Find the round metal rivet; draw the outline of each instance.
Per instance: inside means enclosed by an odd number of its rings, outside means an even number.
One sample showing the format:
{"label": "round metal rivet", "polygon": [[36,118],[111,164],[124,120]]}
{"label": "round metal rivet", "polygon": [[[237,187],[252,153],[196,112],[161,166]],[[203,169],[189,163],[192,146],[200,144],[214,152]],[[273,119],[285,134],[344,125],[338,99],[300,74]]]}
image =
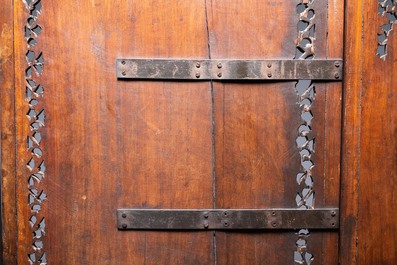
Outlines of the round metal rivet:
{"label": "round metal rivet", "polygon": [[122,215],[122,218],[126,218],[127,216],[124,212]]}
{"label": "round metal rivet", "polygon": [[335,226],[335,223],[330,224],[333,226]]}
{"label": "round metal rivet", "polygon": [[200,68],[200,63],[197,63],[196,66],[198,68]]}
{"label": "round metal rivet", "polygon": [[196,73],[196,78],[199,78],[200,77],[200,73]]}
{"label": "round metal rivet", "polygon": [[272,216],[275,216],[276,214],[277,213],[273,211],[272,214]]}
{"label": "round metal rivet", "polygon": [[274,222],[272,224],[273,227],[276,227],[278,225],[276,224],[278,223]]}
{"label": "round metal rivet", "polygon": [[336,212],[334,211],[332,211],[331,214],[332,217],[335,217],[336,216]]}
{"label": "round metal rivet", "polygon": [[224,222],[224,226],[227,227],[228,226],[228,222]]}
{"label": "round metal rivet", "polygon": [[127,228],[127,224],[122,224],[122,228],[125,229]]}
{"label": "round metal rivet", "polygon": [[272,66],[272,64],[270,63],[266,65],[268,66],[266,67],[271,68]]}
{"label": "round metal rivet", "polygon": [[335,79],[339,79],[340,77],[339,73],[335,73]]}
{"label": "round metal rivet", "polygon": [[228,214],[227,210],[226,212],[225,210],[224,215],[227,216]]}
{"label": "round metal rivet", "polygon": [[204,228],[209,228],[209,224],[207,223],[205,223],[204,226]]}
{"label": "round metal rivet", "polygon": [[126,74],[126,72],[122,72],[122,75],[125,76]]}
{"label": "round metal rivet", "polygon": [[207,212],[204,213],[204,218],[208,219],[207,218],[209,217],[209,213]]}
{"label": "round metal rivet", "polygon": [[272,74],[270,73],[269,72],[267,76],[270,78],[272,77]]}
{"label": "round metal rivet", "polygon": [[124,65],[127,63],[123,60],[121,63]]}
{"label": "round metal rivet", "polygon": [[338,67],[336,68],[340,67],[340,62],[335,62],[334,66],[335,64],[335,67]]}
{"label": "round metal rivet", "polygon": [[218,77],[222,77],[222,73],[218,73]]}
{"label": "round metal rivet", "polygon": [[222,64],[220,63],[219,62],[217,66],[219,69],[222,68]]}

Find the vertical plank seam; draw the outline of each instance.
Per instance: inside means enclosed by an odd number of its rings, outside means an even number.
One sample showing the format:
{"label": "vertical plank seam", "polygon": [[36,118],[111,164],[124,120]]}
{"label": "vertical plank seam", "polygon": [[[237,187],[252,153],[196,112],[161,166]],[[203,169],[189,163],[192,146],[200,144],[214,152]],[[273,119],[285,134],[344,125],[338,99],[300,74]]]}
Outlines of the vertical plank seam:
{"label": "vertical plank seam", "polygon": [[[324,145],[323,143],[324,148],[323,157],[323,193],[324,191],[323,198],[323,206],[326,202],[326,194],[327,182],[326,180],[328,176],[327,175],[327,117],[328,111],[327,104],[329,85],[325,83],[325,89],[324,108],[323,131]],[[329,56],[329,29],[330,31],[329,25],[330,5],[328,0],[327,0],[326,7],[327,12],[326,13],[326,21],[327,22],[323,23],[326,27],[326,33],[325,38],[326,36],[325,45],[326,49],[325,51],[325,55],[328,60]],[[324,233],[321,233],[322,241],[321,239],[322,247],[322,251],[321,264],[324,265],[325,259],[325,246]]]}
{"label": "vertical plank seam", "polygon": [[[359,115],[358,119],[359,123],[358,132],[358,150],[357,179],[357,192],[356,197],[357,195],[356,203],[357,201],[356,218],[356,230],[355,228],[356,234],[356,264],[358,264],[359,253],[358,249],[359,235],[358,226],[360,210],[359,195],[360,197],[360,190],[361,158],[361,133],[362,109],[363,79],[363,61],[361,56],[360,58],[360,68],[359,95],[359,108],[358,115]],[[361,42],[360,51],[364,46],[364,20],[365,0],[363,0],[361,8]]]}
{"label": "vertical plank seam", "polygon": [[15,225],[16,229],[15,233],[15,243],[14,241],[16,253],[15,254],[16,264],[19,264],[18,259],[19,255],[18,254],[18,226],[17,222],[18,218],[18,195],[17,197],[18,191],[17,164],[18,164],[17,159],[18,151],[16,146],[17,140],[17,122],[16,124],[17,116],[16,111],[17,107],[16,98],[16,86],[15,73],[17,72],[15,60],[16,60],[15,56],[16,52],[15,43],[15,29],[16,25],[15,18],[16,6],[13,0],[11,1],[12,9],[12,18],[13,16],[12,25],[12,39],[11,44],[12,42],[13,64],[13,79],[12,83],[13,87],[13,126],[14,131],[13,138],[13,142],[15,147],[14,150],[14,168],[12,173],[15,179],[15,191],[14,195],[15,201],[14,199],[15,205]]}
{"label": "vertical plank seam", "polygon": [[[216,208],[216,162],[215,131],[215,108],[214,89],[213,82],[211,79],[210,83],[211,105],[211,141],[212,163],[212,188],[213,200],[212,204],[214,209]],[[210,35],[208,17],[207,0],[204,0],[205,10],[205,17],[207,36],[208,58],[211,59],[211,54]],[[217,263],[217,252],[216,231],[213,231],[212,236],[213,247],[214,263],[216,265]]]}

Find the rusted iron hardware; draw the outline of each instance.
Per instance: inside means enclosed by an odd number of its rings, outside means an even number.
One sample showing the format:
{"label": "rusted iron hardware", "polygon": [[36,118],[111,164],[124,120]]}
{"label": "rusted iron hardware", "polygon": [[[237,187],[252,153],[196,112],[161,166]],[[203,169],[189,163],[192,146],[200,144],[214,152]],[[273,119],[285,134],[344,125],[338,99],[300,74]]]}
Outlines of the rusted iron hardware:
{"label": "rusted iron hardware", "polygon": [[117,225],[119,230],[204,230],[208,229],[221,230],[254,230],[277,229],[297,229],[301,228],[320,229],[337,229],[339,226],[339,208],[327,208],[311,210],[289,209],[282,209],[117,209]]}
{"label": "rusted iron hardware", "polygon": [[295,80],[304,79],[315,80],[340,81],[343,75],[342,72],[343,61],[339,59],[331,60],[217,60],[193,59],[189,60],[181,59],[117,59],[116,64],[117,79],[164,79],[187,80],[196,80],[201,81],[211,80],[215,81],[240,80]]}

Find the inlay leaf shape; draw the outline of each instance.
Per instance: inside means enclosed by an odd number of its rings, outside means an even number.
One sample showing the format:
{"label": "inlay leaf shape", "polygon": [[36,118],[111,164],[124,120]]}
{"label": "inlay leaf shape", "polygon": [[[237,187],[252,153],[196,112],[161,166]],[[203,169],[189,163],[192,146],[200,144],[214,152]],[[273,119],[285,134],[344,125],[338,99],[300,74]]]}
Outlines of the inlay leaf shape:
{"label": "inlay leaf shape", "polygon": [[387,22],[380,27],[380,32],[378,32],[377,37],[378,44],[376,53],[381,59],[385,59],[387,55],[389,36],[390,38],[395,23],[397,23],[397,0],[378,0],[378,14],[383,17],[387,18]]}

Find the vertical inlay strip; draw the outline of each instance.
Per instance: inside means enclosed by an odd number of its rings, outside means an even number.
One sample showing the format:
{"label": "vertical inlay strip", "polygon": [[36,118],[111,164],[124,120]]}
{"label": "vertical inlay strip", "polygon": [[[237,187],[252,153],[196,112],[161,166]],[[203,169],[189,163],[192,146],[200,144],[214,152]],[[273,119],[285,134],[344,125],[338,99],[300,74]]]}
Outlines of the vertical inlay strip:
{"label": "vertical inlay strip", "polygon": [[27,62],[27,66],[25,70],[25,79],[26,83],[25,92],[25,99],[27,103],[27,118],[30,130],[26,139],[26,148],[28,155],[27,167],[29,171],[28,180],[28,196],[27,200],[30,211],[29,225],[31,229],[32,237],[32,242],[31,249],[27,257],[29,264],[47,264],[46,253],[44,249],[45,223],[45,218],[41,213],[43,202],[47,197],[41,183],[45,176],[46,169],[43,155],[42,142],[42,129],[45,125],[45,112],[42,103],[42,98],[44,93],[44,89],[40,83],[40,77],[44,69],[44,58],[42,52],[37,48],[38,38],[42,32],[42,28],[38,22],[39,17],[41,14],[42,7],[41,0],[23,0],[28,15],[24,29],[24,39],[26,43],[27,50],[25,56]]}
{"label": "vertical inlay strip", "polygon": [[393,29],[393,25],[397,22],[397,0],[378,0],[378,14],[381,16],[386,16],[388,23],[384,24],[380,27],[380,33],[378,33],[378,45],[376,53],[380,58],[385,59],[387,55],[387,44],[389,36]]}
{"label": "vertical inlay strip", "polygon": [[[311,108],[315,98],[315,87],[312,80],[299,80],[295,86],[296,92],[298,96],[298,102],[301,110],[300,115],[302,122],[298,129],[298,134],[296,142],[300,156],[301,170],[296,176],[296,180],[299,186],[299,190],[296,196],[296,203],[298,208],[307,209],[314,209],[313,169],[314,165],[312,159],[312,155],[314,151],[315,139],[312,134],[311,123],[313,116]],[[312,6],[314,0],[301,0],[297,7],[297,11],[299,15],[299,20],[297,25],[298,31],[298,37],[296,40],[296,49],[294,59],[303,60],[309,60],[314,58],[315,52],[314,46],[315,36],[315,12]],[[300,229],[298,232],[298,238],[296,241],[296,250],[294,253],[294,260],[295,264],[311,264],[315,257],[307,250],[307,240],[310,235],[309,229]]]}

